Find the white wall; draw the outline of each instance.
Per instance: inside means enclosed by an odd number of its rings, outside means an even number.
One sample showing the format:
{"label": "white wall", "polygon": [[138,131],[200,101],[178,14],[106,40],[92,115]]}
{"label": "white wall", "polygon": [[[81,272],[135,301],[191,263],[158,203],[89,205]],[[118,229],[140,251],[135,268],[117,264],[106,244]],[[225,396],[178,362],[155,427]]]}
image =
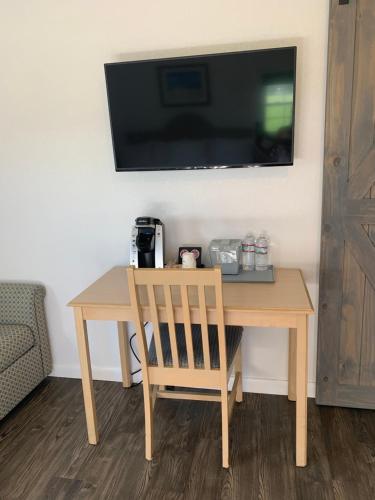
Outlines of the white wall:
{"label": "white wall", "polygon": [[[113,265],[127,263],[130,226],[136,216],[150,214],[161,218],[166,226],[168,256],[174,256],[178,244],[192,241],[207,244],[212,237],[241,237],[249,230],[267,229],[273,240],[273,258],[276,265],[299,267],[303,270],[313,302],[317,306],[319,253],[328,5],[327,0],[191,0],[187,2],[136,0],[66,0],[62,2],[47,0],[2,2],[0,38],[1,77],[0,82],[0,279],[39,280],[47,286],[47,310],[53,353],[55,375],[77,376],[79,372],[72,312],[64,305],[75,295]],[[103,69],[103,63],[141,57],[187,54],[286,45],[298,45],[296,157],[294,167],[216,171],[133,173],[116,173],[114,169]],[[276,393],[286,393],[287,363],[287,332],[249,329],[245,337],[245,385],[248,390]],[[120,377],[117,341],[114,325],[107,323],[89,324],[95,377],[116,380]],[[314,390],[316,351],[316,320],[311,320],[309,365],[310,395]]]}

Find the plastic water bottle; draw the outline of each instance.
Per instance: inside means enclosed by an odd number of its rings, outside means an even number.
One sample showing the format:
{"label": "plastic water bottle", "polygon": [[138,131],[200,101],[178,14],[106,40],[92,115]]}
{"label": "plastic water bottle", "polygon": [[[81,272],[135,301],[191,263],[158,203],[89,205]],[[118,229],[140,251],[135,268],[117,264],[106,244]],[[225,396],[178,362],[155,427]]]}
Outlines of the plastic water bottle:
{"label": "plastic water bottle", "polygon": [[242,266],[243,270],[254,270],[255,264],[255,239],[253,234],[249,233],[245,238],[242,243]]}
{"label": "plastic water bottle", "polygon": [[267,238],[263,233],[255,240],[255,269],[258,271],[264,271],[268,269],[269,261],[269,242]]}

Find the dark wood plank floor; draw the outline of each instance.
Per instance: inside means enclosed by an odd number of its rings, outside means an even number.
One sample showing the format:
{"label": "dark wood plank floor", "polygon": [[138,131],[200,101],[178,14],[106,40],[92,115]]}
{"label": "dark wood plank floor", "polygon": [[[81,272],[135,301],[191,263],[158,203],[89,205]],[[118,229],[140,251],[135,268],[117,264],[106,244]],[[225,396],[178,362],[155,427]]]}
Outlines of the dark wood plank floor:
{"label": "dark wood plank floor", "polygon": [[80,380],[50,378],[46,381],[0,423],[0,499],[151,499],[191,499],[206,500],[229,499],[304,499],[337,499],[360,500],[375,499],[375,412],[369,411],[315,406],[314,400],[309,400],[309,466],[303,469],[294,467],[294,405],[281,396],[246,394],[244,402],[235,407],[231,427],[231,469],[221,469],[220,407],[212,403],[160,400],[156,404],[155,427],[155,455],[152,464],[144,460],[144,438],[142,386],[124,391],[119,383],[95,382],[100,430],[100,444],[91,447],[87,441]]}

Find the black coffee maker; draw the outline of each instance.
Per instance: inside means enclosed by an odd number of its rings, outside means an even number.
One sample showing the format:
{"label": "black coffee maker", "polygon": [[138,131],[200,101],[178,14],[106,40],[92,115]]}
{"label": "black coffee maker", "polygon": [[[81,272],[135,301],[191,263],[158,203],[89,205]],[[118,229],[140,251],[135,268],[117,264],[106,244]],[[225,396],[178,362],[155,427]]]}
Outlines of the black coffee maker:
{"label": "black coffee maker", "polygon": [[130,265],[141,268],[164,268],[164,235],[162,222],[158,219],[151,217],[139,217],[135,220],[135,224],[132,229],[130,247]]}

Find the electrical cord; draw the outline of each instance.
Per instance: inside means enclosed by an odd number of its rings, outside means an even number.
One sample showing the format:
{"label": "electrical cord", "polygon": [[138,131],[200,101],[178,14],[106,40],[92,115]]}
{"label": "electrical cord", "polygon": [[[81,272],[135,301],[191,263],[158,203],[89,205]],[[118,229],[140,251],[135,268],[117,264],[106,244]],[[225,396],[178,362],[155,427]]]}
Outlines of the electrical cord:
{"label": "electrical cord", "polygon": [[[135,333],[131,335],[129,342],[131,350],[136,360],[140,363],[140,360],[133,347],[132,342],[133,339],[136,335],[136,333]],[[141,371],[141,367],[130,374],[132,375]]]}
{"label": "electrical cord", "polygon": [[[129,341],[129,345],[133,355],[139,364],[141,364],[140,358],[139,357],[135,351],[132,342],[135,337],[136,337],[136,333],[133,333],[130,337]],[[131,388],[135,387],[143,383],[141,379],[140,381],[136,383],[132,383]],[[132,376],[140,372],[141,372],[141,368],[131,372],[131,374]],[[143,324],[145,328],[147,326],[149,322],[147,322]]]}

